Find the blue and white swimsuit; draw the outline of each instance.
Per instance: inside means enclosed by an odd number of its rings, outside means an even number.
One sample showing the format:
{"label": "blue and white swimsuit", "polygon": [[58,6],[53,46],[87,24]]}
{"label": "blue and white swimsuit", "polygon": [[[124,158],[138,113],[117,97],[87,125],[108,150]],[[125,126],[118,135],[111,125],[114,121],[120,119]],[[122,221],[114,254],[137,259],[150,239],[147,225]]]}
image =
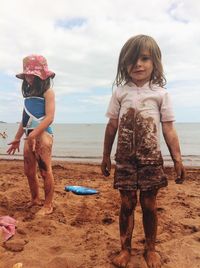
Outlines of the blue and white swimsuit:
{"label": "blue and white swimsuit", "polygon": [[[32,130],[37,127],[44,118],[45,116],[45,99],[42,97],[28,97],[24,99],[24,107],[22,121],[23,128],[25,132],[26,135],[28,135],[29,131]],[[51,126],[49,126],[46,129],[47,132],[52,135],[53,133]]]}

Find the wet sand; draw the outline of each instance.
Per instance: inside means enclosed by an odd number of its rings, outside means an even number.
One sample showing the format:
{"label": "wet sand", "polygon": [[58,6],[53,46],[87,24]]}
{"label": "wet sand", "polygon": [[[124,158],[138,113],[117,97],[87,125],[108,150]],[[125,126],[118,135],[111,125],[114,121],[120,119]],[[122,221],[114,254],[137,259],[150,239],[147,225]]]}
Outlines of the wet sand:
{"label": "wet sand", "polygon": [[[55,208],[53,214],[43,217],[37,217],[35,213],[41,208],[39,207],[26,208],[30,197],[27,181],[23,173],[23,162],[19,160],[0,160],[1,177],[0,182],[0,216],[9,215],[17,220],[16,234],[6,242],[0,245],[0,268],[12,268],[14,264],[21,262],[25,268],[112,268],[110,261],[120,250],[118,223],[119,208],[120,202],[118,191],[113,189],[113,171],[108,179],[102,176],[99,165],[91,164],[82,164],[63,162],[53,162],[53,169],[55,180]],[[183,185],[174,184],[174,173],[172,168],[168,167],[165,170],[169,177],[169,186],[161,190],[158,195],[158,207],[159,223],[157,241],[157,248],[162,258],[164,268],[200,268],[200,168],[187,168],[187,179]],[[147,268],[143,257],[144,239],[141,217],[141,210],[138,203],[135,219],[135,228],[132,243],[132,256],[127,268]],[[81,185],[91,187],[99,190],[101,194],[88,196],[79,196],[63,190],[66,185]],[[43,200],[43,183],[40,177],[40,192]]]}

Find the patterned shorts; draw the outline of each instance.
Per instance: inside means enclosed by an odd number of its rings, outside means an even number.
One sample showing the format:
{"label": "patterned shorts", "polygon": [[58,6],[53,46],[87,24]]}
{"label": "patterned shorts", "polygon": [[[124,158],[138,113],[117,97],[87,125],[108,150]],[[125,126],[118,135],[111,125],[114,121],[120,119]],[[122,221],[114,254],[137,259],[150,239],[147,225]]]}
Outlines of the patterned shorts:
{"label": "patterned shorts", "polygon": [[130,163],[126,164],[117,162],[116,163],[114,178],[114,187],[115,189],[124,190],[131,190],[135,191],[135,190],[139,189],[142,191],[146,191],[158,189],[162,187],[166,187],[168,185],[167,176],[164,174],[163,167],[160,163],[151,165],[138,165],[134,163],[128,164]]}

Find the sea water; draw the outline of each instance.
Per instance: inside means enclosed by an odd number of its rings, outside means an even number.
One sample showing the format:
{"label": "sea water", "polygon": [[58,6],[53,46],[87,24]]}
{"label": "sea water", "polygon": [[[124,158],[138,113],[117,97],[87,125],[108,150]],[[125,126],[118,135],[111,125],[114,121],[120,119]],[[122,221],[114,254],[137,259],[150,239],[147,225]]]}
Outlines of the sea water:
{"label": "sea water", "polygon": [[[53,127],[54,134],[53,157],[54,160],[62,160],[84,162],[95,162],[100,163],[102,158],[104,134],[105,130],[105,124],[54,124]],[[178,134],[184,164],[188,166],[200,166],[200,123],[176,123],[175,127]],[[0,133],[5,131],[8,135],[5,139],[0,136],[0,158],[11,158],[22,159],[23,145],[23,138],[20,147],[20,153],[16,152],[15,156],[8,156],[6,152],[8,148],[8,143],[12,141],[19,125],[16,123],[0,123]],[[171,157],[163,138],[161,138],[161,148],[164,160],[166,165],[172,165]],[[112,158],[113,160],[116,148],[116,141],[115,141],[112,152]]]}

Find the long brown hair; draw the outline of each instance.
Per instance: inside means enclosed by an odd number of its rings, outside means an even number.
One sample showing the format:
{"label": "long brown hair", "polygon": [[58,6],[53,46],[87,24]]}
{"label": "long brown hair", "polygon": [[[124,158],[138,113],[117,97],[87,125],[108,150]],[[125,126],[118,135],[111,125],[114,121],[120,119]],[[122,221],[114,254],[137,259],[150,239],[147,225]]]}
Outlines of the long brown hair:
{"label": "long brown hair", "polygon": [[150,81],[151,83],[156,84],[162,87],[166,84],[166,79],[163,72],[163,68],[161,60],[161,51],[158,45],[155,40],[151,37],[146,35],[138,35],[129,39],[124,45],[121,50],[119,57],[117,70],[117,74],[114,82],[113,85],[117,85],[117,86],[126,84],[131,81],[131,79],[128,73],[127,69],[128,65],[132,64],[133,66],[136,64],[139,57],[143,49],[144,50],[148,50],[152,58],[153,66],[153,70]]}
{"label": "long brown hair", "polygon": [[50,88],[51,84],[51,78],[47,78],[46,80],[41,80],[39,77],[35,76],[34,77],[33,84],[31,85],[29,85],[27,81],[24,78],[22,85],[22,93],[23,97],[30,97],[32,96],[43,97],[43,94]]}

